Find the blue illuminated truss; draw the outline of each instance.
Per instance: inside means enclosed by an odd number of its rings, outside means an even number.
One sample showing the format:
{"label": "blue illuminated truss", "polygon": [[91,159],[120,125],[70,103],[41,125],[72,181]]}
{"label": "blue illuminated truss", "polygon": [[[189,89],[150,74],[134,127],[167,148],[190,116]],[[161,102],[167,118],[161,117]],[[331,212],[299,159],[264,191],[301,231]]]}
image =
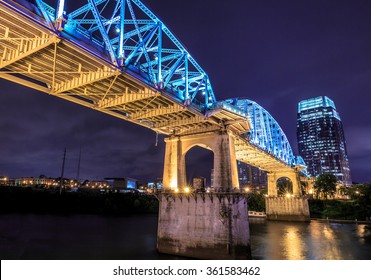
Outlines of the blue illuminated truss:
{"label": "blue illuminated truss", "polygon": [[268,111],[255,102],[247,99],[239,99],[236,98],[223,101],[225,108],[233,111],[234,109],[241,111],[246,116],[247,116],[250,122],[250,131],[244,134],[244,136],[250,143],[271,154],[282,161],[292,166],[301,166],[305,169],[305,161],[299,156],[294,156],[291,146],[285,134],[275,119],[270,115]]}
{"label": "blue illuminated truss", "polygon": [[58,7],[54,9],[41,0],[37,0],[36,3],[47,22],[64,21],[62,33],[83,40],[88,40],[103,49],[108,55],[110,62],[121,69],[139,75],[147,84],[175,97],[187,105],[192,104],[207,110],[216,101],[209,77],[164,23],[139,0],[87,0],[83,6],[67,14],[64,13],[64,0],[59,0]]}

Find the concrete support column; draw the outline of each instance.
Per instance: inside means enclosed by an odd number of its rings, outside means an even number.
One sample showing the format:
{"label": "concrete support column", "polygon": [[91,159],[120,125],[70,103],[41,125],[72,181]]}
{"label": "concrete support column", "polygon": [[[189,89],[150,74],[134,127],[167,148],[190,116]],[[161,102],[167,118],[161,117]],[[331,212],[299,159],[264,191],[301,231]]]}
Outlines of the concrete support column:
{"label": "concrete support column", "polygon": [[[274,172],[268,173],[268,196],[266,199],[266,209],[267,219],[272,220],[302,221],[309,221],[310,217],[309,208],[307,198],[303,197],[300,184],[299,173],[298,171],[282,171],[280,172]],[[278,197],[278,193],[276,185],[278,179],[284,177],[291,179],[293,191],[293,196],[288,197],[284,196]]]}
{"label": "concrete support column", "polygon": [[164,163],[163,184],[163,190],[167,191],[176,189],[177,187],[181,187],[185,185],[186,181],[185,162],[185,158],[182,152],[182,145],[180,137],[172,137],[165,139],[166,144],[165,153]]}
{"label": "concrete support column", "polygon": [[157,250],[162,253],[202,259],[251,259],[250,238],[250,234],[248,221],[247,200],[245,196],[238,193],[219,194],[213,193],[206,195],[201,193],[192,195],[179,193],[163,194],[158,195],[160,200],[157,242]]}
{"label": "concrete support column", "polygon": [[277,197],[278,193],[277,192],[276,182],[277,182],[276,174],[274,173],[267,173],[268,189],[268,196],[272,196]]}
{"label": "concrete support column", "polygon": [[[163,188],[165,192],[160,194],[160,203],[157,246],[159,252],[196,258],[215,259],[251,259],[250,244],[250,237],[248,223],[247,199],[244,195],[237,192],[223,193],[217,193],[235,188],[239,189],[237,165],[233,135],[225,131],[211,132],[175,137],[165,138],[166,146],[164,165]],[[196,145],[214,151],[214,186],[217,192],[212,194],[196,193],[189,194],[181,192],[177,193],[168,191],[185,185],[186,181],[185,162],[185,154]]]}
{"label": "concrete support column", "polygon": [[229,190],[235,188],[239,189],[238,173],[236,157],[234,142],[233,136],[226,132],[214,136],[214,174],[214,188],[217,190],[221,189],[225,190]]}
{"label": "concrete support column", "polygon": [[297,172],[291,172],[293,173],[291,177],[288,177],[291,179],[293,186],[293,195],[298,196],[302,196],[301,186],[300,184],[299,173]]}

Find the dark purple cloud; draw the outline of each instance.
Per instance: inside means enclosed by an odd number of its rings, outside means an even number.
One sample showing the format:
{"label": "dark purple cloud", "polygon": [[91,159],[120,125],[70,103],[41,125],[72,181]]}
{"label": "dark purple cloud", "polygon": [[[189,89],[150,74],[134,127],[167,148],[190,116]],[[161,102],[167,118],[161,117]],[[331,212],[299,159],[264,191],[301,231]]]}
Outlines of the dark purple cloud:
{"label": "dark purple cloud", "polygon": [[[209,0],[198,1],[144,0],[152,9],[178,37],[209,75],[218,100],[234,97],[246,97],[255,101],[268,110],[283,128],[296,152],[296,116],[297,104],[300,100],[325,94],[333,99],[342,118],[348,145],[348,152],[354,181],[371,181],[370,152],[371,111],[369,107],[371,103],[371,2],[367,0],[340,0],[282,1],[268,0],[264,1],[236,0],[225,1]],[[44,173],[49,176],[59,176],[64,146],[68,149],[66,169],[67,176],[75,177],[80,144],[82,148],[81,178],[102,178],[108,176],[126,176],[149,180],[161,177],[164,152],[164,144],[161,137],[156,148],[155,143],[155,133],[114,118],[68,102],[12,84],[6,81],[0,81],[0,175],[19,176],[25,175],[34,176]],[[194,152],[188,160],[189,174],[208,176],[210,165],[210,154]]]}

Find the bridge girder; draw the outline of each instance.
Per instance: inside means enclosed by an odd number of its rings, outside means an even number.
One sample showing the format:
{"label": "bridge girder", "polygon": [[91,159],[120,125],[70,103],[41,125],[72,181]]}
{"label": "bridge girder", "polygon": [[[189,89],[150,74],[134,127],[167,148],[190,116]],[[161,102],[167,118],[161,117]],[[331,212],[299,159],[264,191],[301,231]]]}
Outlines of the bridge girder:
{"label": "bridge girder", "polygon": [[47,47],[60,41],[60,39],[55,36],[48,36],[50,37],[38,38],[12,38],[8,37],[0,38],[1,41],[20,41],[19,46],[15,49],[11,50],[9,49],[5,49],[1,58],[0,59],[0,69],[5,68],[16,62],[21,60],[33,54],[38,52]]}
{"label": "bridge girder", "polygon": [[170,115],[176,113],[183,111],[187,110],[186,109],[185,107],[178,104],[173,104],[175,105],[165,107],[149,109],[144,108],[138,112],[130,115],[132,119],[145,119],[152,118],[158,116]]}
{"label": "bridge girder", "polygon": [[104,67],[104,68],[94,72],[89,72],[78,74],[80,75],[69,80],[67,80],[57,85],[56,86],[54,91],[53,89],[53,94],[58,94],[64,92],[68,92],[80,87],[82,87],[114,76],[120,75],[120,71],[114,70],[108,67]]}
{"label": "bridge girder", "polygon": [[163,129],[168,129],[176,127],[179,127],[198,124],[199,124],[206,120],[202,117],[200,116],[196,116],[194,117],[186,118],[178,120],[177,119],[172,121],[165,121],[157,123],[156,123],[154,127],[156,128]]}
{"label": "bridge girder", "polygon": [[130,93],[126,92],[122,95],[114,98],[104,99],[99,102],[98,105],[99,108],[107,108],[114,107],[125,104],[135,102],[141,100],[145,100],[150,98],[154,98],[160,96],[160,94],[158,93],[149,93],[151,92],[145,93]]}

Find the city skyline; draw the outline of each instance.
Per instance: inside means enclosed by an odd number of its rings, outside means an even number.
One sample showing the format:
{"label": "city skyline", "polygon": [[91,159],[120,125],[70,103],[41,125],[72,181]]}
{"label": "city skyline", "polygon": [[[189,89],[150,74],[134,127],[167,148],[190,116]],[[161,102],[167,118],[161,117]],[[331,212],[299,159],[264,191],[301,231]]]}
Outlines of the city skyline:
{"label": "city skyline", "polygon": [[[371,4],[367,1],[317,1],[294,3],[288,1],[257,3],[253,1],[201,1],[187,1],[187,5],[182,6],[182,13],[177,13],[179,8],[171,1],[144,1],[176,35],[209,75],[218,100],[236,97],[245,97],[255,101],[270,112],[284,130],[296,155],[298,155],[296,139],[296,115],[297,103],[301,100],[321,95],[327,95],[335,102],[343,122],[353,180],[357,182],[371,181],[371,171],[368,165],[371,158],[371,145],[368,140],[371,136],[371,114],[369,110],[371,82],[371,16]],[[53,177],[60,176],[64,147],[68,148],[65,177],[76,177],[79,150],[82,146],[81,177],[93,179],[114,176],[127,176],[149,181],[162,176],[164,150],[163,135],[157,140],[154,132],[109,116],[0,79],[1,90],[0,99],[0,130],[2,136],[0,142],[0,174],[12,177],[45,175]],[[189,156],[187,168],[190,175],[207,177],[212,167],[212,152],[196,149]]]}

